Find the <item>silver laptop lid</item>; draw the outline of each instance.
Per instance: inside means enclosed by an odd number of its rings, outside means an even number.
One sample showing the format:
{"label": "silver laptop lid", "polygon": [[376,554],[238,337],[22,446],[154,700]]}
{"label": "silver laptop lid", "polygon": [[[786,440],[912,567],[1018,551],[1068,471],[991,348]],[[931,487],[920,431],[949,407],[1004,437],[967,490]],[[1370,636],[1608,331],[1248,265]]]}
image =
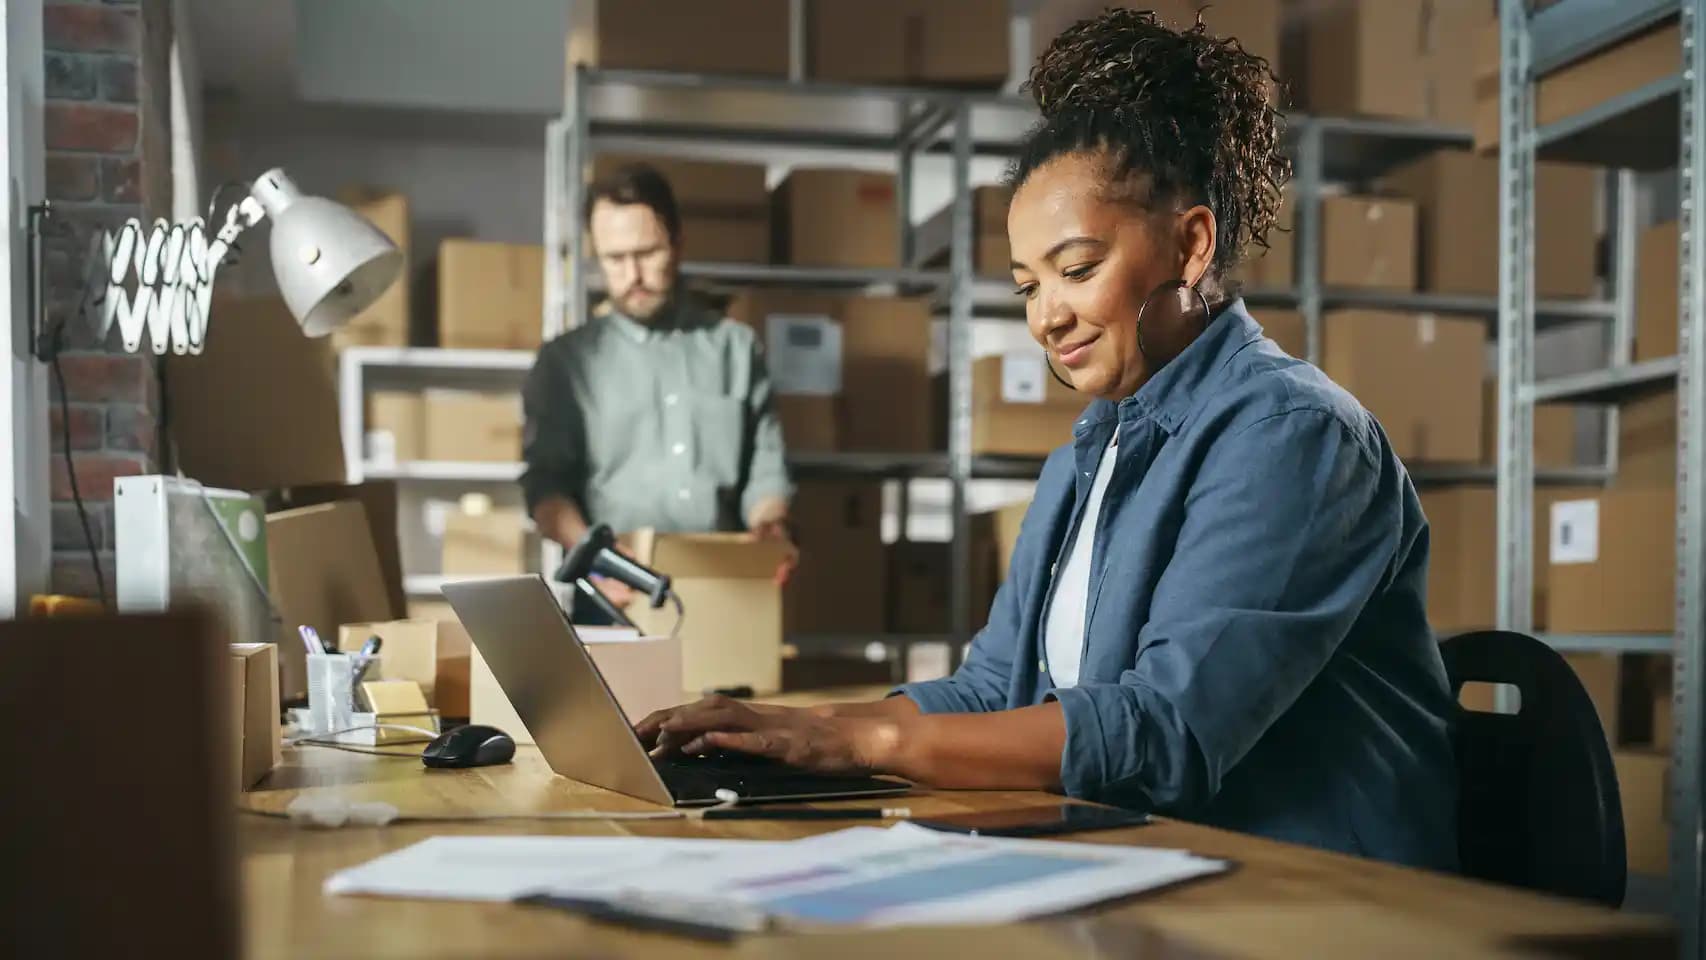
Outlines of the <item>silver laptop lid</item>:
{"label": "silver laptop lid", "polygon": [[543,577],[534,575],[446,583],[442,590],[552,770],[560,775],[646,800],[671,805],[675,802],[634,733],[627,719]]}

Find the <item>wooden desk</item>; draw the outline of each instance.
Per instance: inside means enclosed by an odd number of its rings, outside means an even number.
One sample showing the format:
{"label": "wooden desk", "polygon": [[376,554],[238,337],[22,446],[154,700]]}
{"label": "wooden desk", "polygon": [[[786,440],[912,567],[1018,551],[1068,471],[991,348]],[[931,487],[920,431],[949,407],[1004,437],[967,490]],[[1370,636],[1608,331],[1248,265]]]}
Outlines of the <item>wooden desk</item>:
{"label": "wooden desk", "polygon": [[[240,813],[246,951],[250,958],[631,957],[857,957],[1152,957],[1185,958],[1408,957],[1535,956],[1674,957],[1676,946],[1668,927],[1655,920],[1176,822],[1084,836],[1098,841],[1182,848],[1239,862],[1235,872],[1067,917],[1009,927],[751,938],[729,948],[600,925],[544,909],[505,905],[322,896],[320,887],[329,874],[437,834],[548,834],[792,838],[812,832],[812,825],[775,822],[593,822],[399,823],[386,828],[304,829],[278,818]],[[534,749],[524,748],[511,765],[456,771],[427,771],[417,760],[370,757],[320,748],[287,749],[285,763],[242,802],[251,809],[281,811],[301,792],[323,793],[390,802],[407,815],[508,811],[656,809],[645,803],[554,776]],[[987,792],[921,792],[906,801],[918,817],[1051,802],[1040,794]]]}

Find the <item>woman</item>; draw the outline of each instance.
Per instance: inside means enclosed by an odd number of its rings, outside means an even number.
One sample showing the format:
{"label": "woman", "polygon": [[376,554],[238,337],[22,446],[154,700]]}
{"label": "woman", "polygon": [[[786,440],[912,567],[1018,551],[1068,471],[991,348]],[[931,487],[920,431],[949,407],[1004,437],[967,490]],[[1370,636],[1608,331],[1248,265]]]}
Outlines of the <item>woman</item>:
{"label": "woman", "polygon": [[1049,457],[987,625],[952,678],[908,685],[884,701],[799,710],[712,699],[648,716],[637,731],[656,752],[753,752],[822,771],[875,771],[945,788],[1044,789],[1407,864],[1448,868],[1456,862],[1454,763],[1447,722],[1452,705],[1440,657],[1423,615],[1428,533],[1414,490],[1378,424],[1351,396],[1265,338],[1227,282],[1230,271],[1250,245],[1264,245],[1288,170],[1264,61],[1197,28],[1175,33],[1146,12],[1112,11],[1063,32],[1033,68],[1029,87],[1043,113],[1011,172],[1016,191],[1008,217],[1014,276],[1034,338],[1091,402],[1067,445]]}

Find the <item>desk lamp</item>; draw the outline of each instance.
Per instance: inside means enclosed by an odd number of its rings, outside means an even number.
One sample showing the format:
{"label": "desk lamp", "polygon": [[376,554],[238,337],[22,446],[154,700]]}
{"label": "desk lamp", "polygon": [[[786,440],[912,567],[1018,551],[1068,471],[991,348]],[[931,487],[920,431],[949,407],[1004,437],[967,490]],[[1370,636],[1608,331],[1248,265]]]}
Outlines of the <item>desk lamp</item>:
{"label": "desk lamp", "polygon": [[[402,255],[384,234],[349,208],[321,197],[305,196],[282,170],[274,168],[255,180],[242,200],[226,209],[223,222],[210,240],[201,217],[184,224],[157,220],[149,228],[133,217],[115,233],[99,232],[91,239],[84,296],[78,312],[95,324],[95,332],[104,342],[116,320],[125,352],[139,352],[145,330],[154,353],[200,354],[207,336],[213,284],[218,268],[232,261],[238,235],[269,217],[273,224],[270,246],[273,271],[285,303],[308,337],[323,337],[348,322],[389,287],[402,265]],[[51,214],[45,203],[31,209],[32,241],[36,255],[37,331],[46,330],[39,320],[39,223]],[[32,347],[39,359],[50,360],[60,337],[40,335]],[[208,212],[215,214],[221,188]]]}

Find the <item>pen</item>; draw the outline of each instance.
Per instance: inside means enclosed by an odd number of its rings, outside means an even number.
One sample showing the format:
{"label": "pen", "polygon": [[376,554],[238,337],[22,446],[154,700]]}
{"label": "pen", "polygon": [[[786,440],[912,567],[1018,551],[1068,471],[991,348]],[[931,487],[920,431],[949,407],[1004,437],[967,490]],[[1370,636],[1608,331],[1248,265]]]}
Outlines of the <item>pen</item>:
{"label": "pen", "polygon": [[702,815],[703,819],[712,820],[791,820],[802,821],[908,819],[912,816],[909,808],[857,809],[839,810],[807,809],[773,809],[736,807],[732,808],[716,808],[705,810]]}
{"label": "pen", "polygon": [[359,656],[365,660],[374,656],[380,652],[382,645],[382,638],[376,635],[371,635],[365,642],[359,651]]}
{"label": "pen", "polygon": [[302,639],[308,654],[313,655],[320,655],[326,652],[318,637],[317,632],[310,625],[299,625],[298,632]]}

